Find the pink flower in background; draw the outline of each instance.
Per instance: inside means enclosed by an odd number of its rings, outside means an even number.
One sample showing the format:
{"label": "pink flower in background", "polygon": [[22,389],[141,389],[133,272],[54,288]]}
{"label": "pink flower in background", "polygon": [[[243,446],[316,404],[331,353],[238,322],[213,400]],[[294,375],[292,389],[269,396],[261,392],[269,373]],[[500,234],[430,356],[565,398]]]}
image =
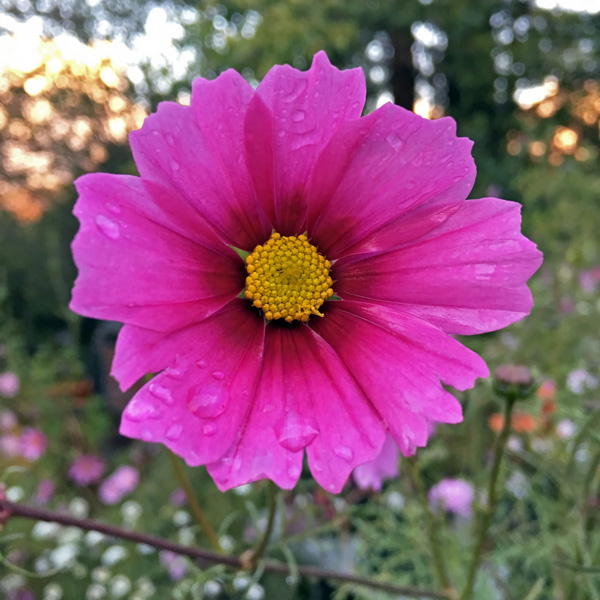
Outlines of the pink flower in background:
{"label": "pink flower in background", "polygon": [[21,435],[21,455],[27,460],[33,462],[39,459],[45,454],[47,446],[47,439],[43,432],[36,428],[29,427],[24,429]]}
{"label": "pink flower in background", "polygon": [[429,503],[434,508],[441,508],[448,512],[467,517],[471,516],[474,497],[474,487],[470,482],[460,479],[446,478],[441,481],[432,487],[429,492]]}
{"label": "pink flower in background", "polygon": [[20,389],[20,382],[19,378],[15,373],[11,372],[5,372],[0,374],[0,396],[7,398],[11,398],[15,397],[18,393]]}
{"label": "pink flower in background", "polygon": [[131,493],[137,486],[139,482],[139,474],[138,470],[131,466],[126,465],[120,467],[101,484],[98,492],[100,500],[105,504],[112,505],[119,503],[123,497]]}
{"label": "pink flower in background", "polygon": [[379,456],[372,460],[356,467],[352,475],[355,482],[358,487],[365,490],[381,491],[383,481],[386,479],[396,478],[399,473],[399,450],[397,445],[390,434],[388,434],[385,441]]}
{"label": "pink flower in background", "polygon": [[5,457],[10,459],[15,458],[21,456],[22,448],[21,437],[15,434],[10,433],[0,436],[0,453]]}
{"label": "pink flower in background", "polygon": [[[121,434],[166,445],[193,466],[205,464],[221,490],[269,477],[284,489],[293,487],[301,474],[304,451],[315,480],[328,491],[339,492],[353,469],[379,456],[388,431],[405,456],[426,444],[430,422],[458,423],[463,409],[442,383],[463,391],[488,374],[484,361],[452,336],[494,331],[528,315],[533,301],[525,283],[542,262],[535,245],[520,234],[520,205],[495,198],[465,200],[476,178],[469,139],[457,138],[452,118],[429,121],[390,103],[362,118],[366,82],[361,69],[338,71],[320,51],[307,73],[276,65],[256,90],[231,69],[213,81],[195,80],[190,107],[164,102],[129,139],[141,177],[92,173],[77,180],[79,198],[74,211],[82,224],[72,247],[79,271],[70,307],[85,316],[122,321],[112,372],[125,390],[148,372],[159,373],[135,394],[122,417]],[[244,262],[232,247],[249,253]]]}
{"label": "pink flower in background", "polygon": [[594,268],[587,270],[582,271],[579,275],[579,281],[581,288],[588,294],[594,294],[597,288],[600,283],[600,267],[594,267]]}
{"label": "pink flower in background", "polygon": [[174,581],[178,581],[184,578],[188,570],[185,558],[181,556],[168,551],[164,551],[160,553],[160,562],[167,570],[171,579]]}
{"label": "pink flower in background", "polygon": [[184,490],[181,488],[176,488],[172,493],[170,497],[170,504],[175,507],[181,507],[187,503],[187,497]]}
{"label": "pink flower in background", "polygon": [[16,428],[18,424],[18,421],[15,413],[9,410],[5,410],[0,413],[0,430],[5,431],[10,431]]}
{"label": "pink flower in background", "polygon": [[85,486],[93,484],[100,480],[106,468],[105,463],[101,457],[91,454],[86,454],[80,456],[74,460],[69,469],[68,474],[69,478],[75,482],[78,486]]}
{"label": "pink flower in background", "polygon": [[39,483],[34,499],[36,504],[42,506],[47,504],[51,500],[54,495],[55,491],[55,486],[52,480],[48,479],[42,479]]}

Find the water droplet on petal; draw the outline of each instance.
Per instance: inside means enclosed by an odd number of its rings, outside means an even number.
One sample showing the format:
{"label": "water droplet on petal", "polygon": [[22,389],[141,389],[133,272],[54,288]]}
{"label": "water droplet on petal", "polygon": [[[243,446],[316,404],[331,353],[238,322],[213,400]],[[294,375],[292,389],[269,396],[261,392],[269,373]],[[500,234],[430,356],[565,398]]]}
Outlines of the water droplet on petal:
{"label": "water droplet on petal", "polygon": [[351,449],[345,446],[336,446],[333,451],[335,455],[349,463],[353,458],[353,453]]}
{"label": "water droplet on petal", "polygon": [[217,379],[218,380],[222,380],[225,378],[225,374],[221,371],[216,371],[212,373],[213,378]]}
{"label": "water droplet on petal", "polygon": [[105,205],[108,211],[112,212],[113,214],[118,215],[122,213],[121,207],[115,204],[111,203],[106,203]]}
{"label": "water droplet on petal", "polygon": [[149,386],[149,390],[152,395],[163,402],[167,404],[172,404],[173,402],[171,391],[167,388],[156,383],[151,383]]}
{"label": "water droplet on petal", "polygon": [[199,385],[191,389],[188,399],[188,409],[195,415],[201,418],[214,418],[221,414],[225,409],[228,401],[229,395],[226,387],[218,384],[209,383],[204,385]]}
{"label": "water droplet on petal", "polygon": [[174,137],[171,133],[167,133],[165,136],[165,138],[168,144],[173,145],[175,142]]}
{"label": "water droplet on petal", "polygon": [[296,466],[293,466],[289,468],[287,472],[289,477],[293,479],[294,479],[298,478],[301,472],[301,469]]}
{"label": "water droplet on petal", "polygon": [[393,132],[387,136],[386,140],[394,150],[397,152],[403,147],[404,143],[403,139],[395,132]]}
{"label": "water droplet on petal", "polygon": [[120,230],[118,225],[113,221],[107,217],[103,215],[98,215],[95,220],[97,226],[100,231],[109,238],[114,240],[118,238],[120,234]]}
{"label": "water droplet on petal", "polygon": [[200,360],[196,362],[196,365],[200,368],[205,368],[207,365],[207,361],[205,360]]}
{"label": "water droplet on petal", "polygon": [[180,438],[183,431],[183,428],[181,424],[174,424],[168,429],[165,435],[166,435],[167,439],[174,441],[178,440]]}
{"label": "water droplet on petal", "polygon": [[319,432],[315,422],[309,419],[303,419],[293,413],[288,413],[283,421],[275,426],[278,441],[283,447],[292,452],[297,452],[310,445]]}
{"label": "water droplet on petal", "polygon": [[130,402],[126,409],[125,414],[130,420],[137,421],[143,421],[147,419],[156,419],[161,417],[163,413],[160,409],[149,402],[139,399]]}
{"label": "water droplet on petal", "polygon": [[178,171],[180,168],[180,166],[178,162],[174,160],[171,160],[170,165],[172,170],[174,171]]}
{"label": "water droplet on petal", "polygon": [[305,111],[303,110],[298,110],[293,114],[292,118],[292,122],[300,122],[304,120],[306,115]]}
{"label": "water droplet on petal", "polygon": [[268,413],[273,411],[275,407],[275,405],[273,404],[266,404],[263,409],[263,413]]}
{"label": "water droplet on petal", "polygon": [[154,441],[154,435],[150,430],[146,429],[142,431],[140,438],[145,441],[150,442]]}
{"label": "water droplet on petal", "polygon": [[175,379],[181,379],[183,375],[182,371],[179,369],[174,367],[170,367],[165,370],[164,374]]}
{"label": "water droplet on petal", "polygon": [[205,424],[202,428],[202,433],[206,436],[210,436],[208,437],[215,435],[217,431],[217,426],[209,423],[210,424]]}

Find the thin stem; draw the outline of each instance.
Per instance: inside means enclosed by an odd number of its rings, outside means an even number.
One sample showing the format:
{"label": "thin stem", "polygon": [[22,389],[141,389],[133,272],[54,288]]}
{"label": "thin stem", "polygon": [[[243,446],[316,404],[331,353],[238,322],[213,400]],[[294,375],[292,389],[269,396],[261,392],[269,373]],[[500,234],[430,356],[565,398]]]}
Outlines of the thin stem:
{"label": "thin stem", "polygon": [[267,525],[261,540],[257,547],[253,552],[252,558],[254,562],[257,562],[263,555],[266,549],[272,534],[275,520],[276,510],[276,499],[277,489],[274,483],[269,480],[268,483],[268,495],[269,511]]}
{"label": "thin stem", "polygon": [[418,493],[427,523],[428,537],[437,578],[447,597],[452,598],[456,596],[455,591],[450,580],[439,534],[439,525],[430,507],[426,490],[422,480],[420,470],[415,460],[409,461],[410,469],[410,473],[415,487]]}
{"label": "thin stem", "polygon": [[219,553],[224,555],[224,551],[220,544],[216,533],[208,521],[204,512],[197,500],[190,482],[180,461],[176,455],[169,451],[169,454],[173,468],[178,481],[184,491],[191,510],[200,526],[207,537],[213,549]]}
{"label": "thin stem", "polygon": [[504,422],[503,427],[497,441],[493,463],[488,486],[488,496],[486,506],[483,512],[479,527],[479,530],[476,542],[474,546],[467,577],[467,582],[459,600],[468,600],[472,595],[476,577],[481,562],[482,556],[483,548],[487,539],[487,535],[496,506],[497,502],[497,484],[504,451],[511,429],[511,417],[514,404],[514,400],[509,398],[505,398]]}
{"label": "thin stem", "polygon": [[[24,518],[39,521],[52,522],[89,531],[96,531],[103,534],[186,556],[206,564],[221,564],[236,569],[243,569],[243,560],[235,556],[227,556],[199,548],[180,545],[158,537],[127,530],[90,519],[80,519],[70,515],[10,502],[0,496],[0,515],[9,515],[4,517],[5,521],[11,518]],[[447,594],[438,591],[398,585],[365,577],[309,566],[297,566],[297,572],[301,576],[340,581],[386,592],[395,595],[448,600]],[[266,572],[288,575],[292,572],[288,565],[271,561],[264,561],[261,565]]]}

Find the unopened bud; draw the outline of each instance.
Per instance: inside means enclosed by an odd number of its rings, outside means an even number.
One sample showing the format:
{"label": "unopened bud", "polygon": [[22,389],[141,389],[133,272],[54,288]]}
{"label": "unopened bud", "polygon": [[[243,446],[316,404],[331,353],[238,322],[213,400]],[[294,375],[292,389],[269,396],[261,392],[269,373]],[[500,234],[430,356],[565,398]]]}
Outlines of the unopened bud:
{"label": "unopened bud", "polygon": [[498,367],[494,373],[494,387],[496,392],[507,400],[514,401],[528,398],[534,391],[534,379],[528,367],[520,365],[512,365],[506,364]]}

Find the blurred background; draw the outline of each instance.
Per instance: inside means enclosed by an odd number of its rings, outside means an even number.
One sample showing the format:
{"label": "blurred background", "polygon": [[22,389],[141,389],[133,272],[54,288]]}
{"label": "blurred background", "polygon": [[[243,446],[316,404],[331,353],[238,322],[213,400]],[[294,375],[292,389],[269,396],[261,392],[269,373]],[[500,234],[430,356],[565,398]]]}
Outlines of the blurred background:
{"label": "blurred background", "polygon": [[[84,172],[136,173],[126,138],[163,99],[188,104],[193,77],[213,78],[227,68],[235,68],[254,86],[275,62],[307,69],[314,53],[323,48],[338,68],[363,67],[368,83],[367,113],[390,100],[432,120],[450,114],[458,123],[458,134],[473,139],[478,175],[472,197],[497,196],[524,204],[524,231],[545,252],[545,264],[531,282],[536,304],[531,317],[502,332],[466,340],[493,368],[508,361],[528,365],[540,386],[514,423],[500,509],[494,525],[494,550],[487,555],[476,598],[600,599],[600,539],[595,530],[599,516],[600,448],[598,376],[600,369],[600,0],[249,0],[214,2],[119,0],[0,0],[0,474],[5,470],[11,498],[60,507],[203,545],[160,448],[128,443],[117,435],[118,414],[125,400],[107,374],[118,326],[83,320],[67,308],[75,272],[69,246],[78,226],[71,212],[75,197],[72,180]],[[148,549],[132,548],[73,531],[20,525],[11,531],[18,537],[0,540],[0,553],[10,562],[0,566],[0,597],[42,600],[120,598],[363,598],[365,591],[290,578],[254,581],[215,571],[203,572],[173,556],[142,556]],[[336,499],[317,489],[307,475],[296,492],[281,497],[278,556],[283,560],[322,563],[367,574],[379,573],[400,583],[431,586],[430,558],[412,483],[402,475],[377,494],[350,486]],[[462,396],[466,409],[465,424],[440,428],[420,458],[427,488],[449,475],[470,482],[478,499],[499,419],[490,383],[484,382]],[[201,468],[189,474],[229,551],[242,551],[261,527],[265,491],[260,483],[222,496]],[[459,578],[465,572],[460,550],[468,543],[469,519],[463,515],[438,514],[453,573]],[[108,474],[125,465],[141,478],[121,476],[121,493],[99,494]],[[89,459],[78,475],[74,465],[82,457]],[[9,563],[36,574],[27,578]]]}

